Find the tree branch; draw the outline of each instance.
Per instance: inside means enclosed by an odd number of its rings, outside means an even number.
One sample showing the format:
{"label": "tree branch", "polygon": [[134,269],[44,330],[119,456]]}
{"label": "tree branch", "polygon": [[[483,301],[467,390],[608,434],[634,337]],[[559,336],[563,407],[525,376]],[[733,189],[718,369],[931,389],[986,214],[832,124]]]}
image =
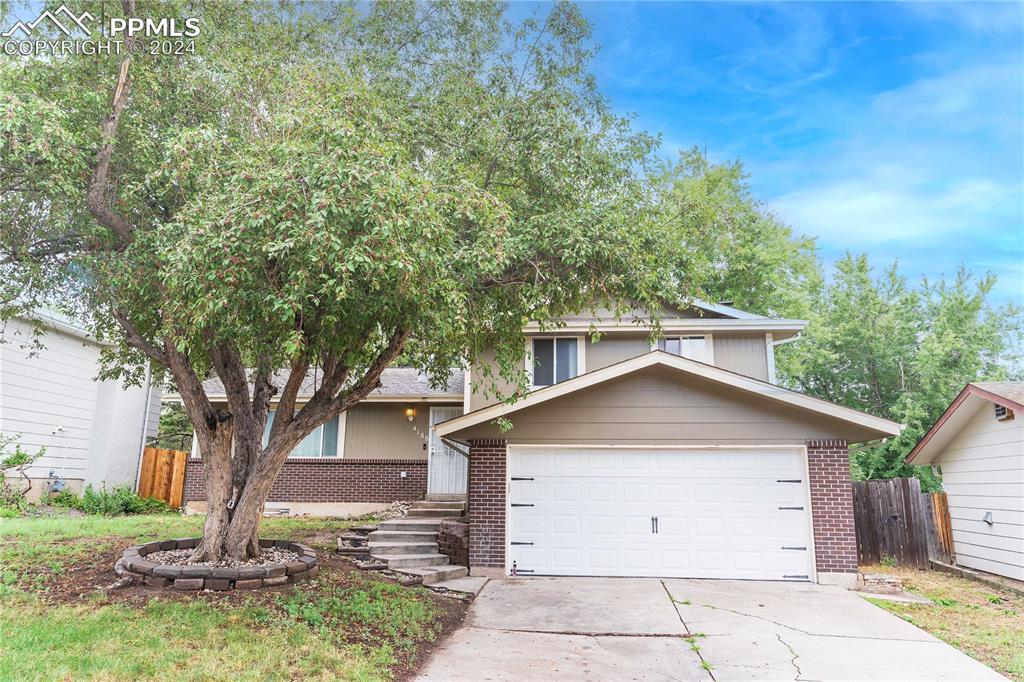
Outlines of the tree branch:
{"label": "tree branch", "polygon": [[145,338],[130,319],[115,308],[111,307],[111,314],[124,331],[128,343],[139,350],[152,359],[166,366],[169,364],[167,354]]}
{"label": "tree branch", "polygon": [[[110,113],[102,121],[102,142],[97,153],[94,170],[90,182],[86,200],[90,213],[99,223],[113,232],[125,243],[132,241],[132,226],[112,209],[108,174],[115,140],[121,115],[126,105],[130,89],[129,69],[132,59],[132,49],[136,40],[135,36],[128,36],[125,46],[125,55],[120,64]],[[135,0],[123,0],[124,13],[130,18],[135,15]]]}

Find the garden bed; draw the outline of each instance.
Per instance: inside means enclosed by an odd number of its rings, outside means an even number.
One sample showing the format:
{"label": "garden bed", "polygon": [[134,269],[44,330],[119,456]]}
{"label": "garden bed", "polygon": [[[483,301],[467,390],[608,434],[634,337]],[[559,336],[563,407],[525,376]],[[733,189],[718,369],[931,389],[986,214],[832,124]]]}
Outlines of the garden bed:
{"label": "garden bed", "polygon": [[259,543],[264,552],[262,560],[187,563],[182,551],[192,551],[199,543],[201,538],[180,538],[132,546],[124,551],[114,568],[117,574],[147,585],[184,591],[250,589],[284,585],[315,577],[319,571],[316,552],[307,545],[286,540],[261,539]]}

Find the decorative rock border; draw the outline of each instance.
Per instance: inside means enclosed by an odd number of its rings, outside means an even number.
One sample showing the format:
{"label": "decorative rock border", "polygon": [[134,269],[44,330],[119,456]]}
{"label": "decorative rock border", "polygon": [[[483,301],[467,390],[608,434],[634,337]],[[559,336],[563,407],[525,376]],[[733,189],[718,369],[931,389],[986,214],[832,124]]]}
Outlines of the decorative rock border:
{"label": "decorative rock border", "polygon": [[204,589],[223,591],[235,589],[254,589],[294,583],[315,577],[319,572],[316,553],[310,546],[285,540],[260,539],[259,544],[262,548],[276,547],[294,552],[300,557],[297,561],[270,564],[262,566],[243,566],[235,568],[204,566],[200,565],[188,566],[155,563],[145,558],[153,552],[195,548],[202,538],[179,538],[133,546],[126,549],[115,565],[115,571],[119,576],[128,577],[145,584],[177,590],[196,591]]}

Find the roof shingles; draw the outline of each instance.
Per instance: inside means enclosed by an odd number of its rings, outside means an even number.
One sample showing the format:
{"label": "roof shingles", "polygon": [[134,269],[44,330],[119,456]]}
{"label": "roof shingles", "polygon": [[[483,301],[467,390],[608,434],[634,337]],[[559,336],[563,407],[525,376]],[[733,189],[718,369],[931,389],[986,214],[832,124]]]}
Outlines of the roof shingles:
{"label": "roof shingles", "polygon": [[[369,397],[406,397],[462,396],[464,381],[464,370],[453,368],[446,386],[439,388],[433,387],[428,377],[414,368],[400,367],[386,368],[381,377],[381,386],[370,393]],[[311,397],[322,378],[322,374],[312,370],[302,383],[298,395],[299,399]],[[203,382],[203,387],[208,397],[214,398],[224,396],[225,392],[222,382],[216,377]],[[280,390],[285,384],[288,375],[284,372],[277,372],[272,380],[274,385]]]}

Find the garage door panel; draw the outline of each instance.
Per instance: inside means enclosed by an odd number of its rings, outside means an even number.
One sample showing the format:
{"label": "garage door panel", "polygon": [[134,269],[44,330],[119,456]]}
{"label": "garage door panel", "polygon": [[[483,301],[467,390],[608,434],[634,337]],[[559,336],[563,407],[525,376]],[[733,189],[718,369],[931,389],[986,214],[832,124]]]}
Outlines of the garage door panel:
{"label": "garage door panel", "polygon": [[[810,528],[802,450],[759,450],[577,449],[561,448],[513,450],[509,454],[509,476],[534,479],[510,482],[510,503],[534,505],[511,507],[508,515],[509,540],[515,543],[508,550],[518,569],[536,574],[771,579],[810,575]],[[652,533],[651,516],[658,516],[658,533]],[[807,549],[786,551],[782,547],[802,547]]]}

